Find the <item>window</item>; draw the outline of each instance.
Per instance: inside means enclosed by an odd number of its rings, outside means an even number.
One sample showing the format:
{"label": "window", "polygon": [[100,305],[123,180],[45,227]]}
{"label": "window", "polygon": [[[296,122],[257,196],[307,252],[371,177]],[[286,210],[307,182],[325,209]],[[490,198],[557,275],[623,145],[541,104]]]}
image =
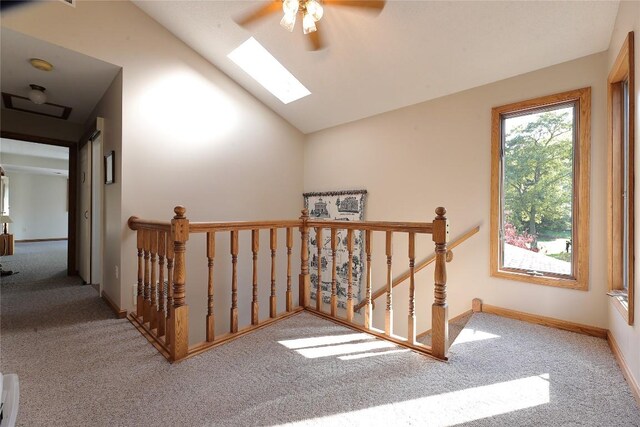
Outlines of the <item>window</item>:
{"label": "window", "polygon": [[608,191],[608,236],[609,294],[613,299],[614,305],[629,324],[633,325],[634,273],[634,181],[634,132],[632,119],[635,109],[634,97],[633,42],[633,32],[631,32],[625,41],[608,78]]}
{"label": "window", "polygon": [[494,108],[492,112],[492,201],[491,224],[491,272],[492,276],[538,284],[584,290],[588,289],[589,199],[590,126],[590,87]]}

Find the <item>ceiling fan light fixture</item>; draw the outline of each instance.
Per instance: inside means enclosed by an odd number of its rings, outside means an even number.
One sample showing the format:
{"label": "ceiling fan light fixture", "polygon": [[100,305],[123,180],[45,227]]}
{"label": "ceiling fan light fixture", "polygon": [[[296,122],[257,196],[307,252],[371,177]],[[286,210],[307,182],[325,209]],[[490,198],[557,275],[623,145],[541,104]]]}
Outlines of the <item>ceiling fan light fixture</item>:
{"label": "ceiling fan light fixture", "polygon": [[285,15],[289,14],[294,15],[298,12],[299,8],[299,0],[283,0],[283,10]]}
{"label": "ceiling fan light fixture", "polygon": [[281,26],[290,32],[292,32],[294,28],[296,20],[296,13],[285,13],[280,23]]}
{"label": "ceiling fan light fixture", "polygon": [[305,35],[310,33],[313,32],[317,31],[314,18],[308,13],[305,13],[303,19],[303,32]]}
{"label": "ceiling fan light fixture", "polygon": [[308,14],[310,14],[312,18],[313,18],[315,22],[319,21],[322,18],[323,14],[323,9],[319,2],[315,0],[308,0],[305,7]]}
{"label": "ceiling fan light fixture", "polygon": [[30,84],[31,89],[28,95],[29,99],[35,104],[40,105],[46,103],[47,97],[45,93],[45,88],[41,86],[33,84]]}

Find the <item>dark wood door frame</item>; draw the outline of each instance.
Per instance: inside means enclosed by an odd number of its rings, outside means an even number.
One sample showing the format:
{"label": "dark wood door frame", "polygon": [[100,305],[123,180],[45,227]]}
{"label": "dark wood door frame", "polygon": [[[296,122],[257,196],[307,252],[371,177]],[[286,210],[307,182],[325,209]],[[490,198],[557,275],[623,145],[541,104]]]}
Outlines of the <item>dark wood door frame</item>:
{"label": "dark wood door frame", "polygon": [[78,168],[78,142],[44,137],[0,130],[0,137],[5,138],[50,145],[60,146],[69,148],[69,182],[68,195],[69,199],[68,232],[67,275],[77,275],[76,255],[77,239],[77,190]]}

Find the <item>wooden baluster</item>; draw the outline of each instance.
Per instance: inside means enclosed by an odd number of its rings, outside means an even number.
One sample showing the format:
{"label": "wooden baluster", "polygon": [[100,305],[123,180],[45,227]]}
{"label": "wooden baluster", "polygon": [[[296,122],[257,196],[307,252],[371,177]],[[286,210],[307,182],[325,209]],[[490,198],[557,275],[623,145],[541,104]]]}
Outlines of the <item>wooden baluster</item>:
{"label": "wooden baluster", "polygon": [[166,328],[165,305],[165,301],[166,295],[164,281],[165,283],[165,271],[166,239],[166,232],[160,231],[158,234],[158,265],[159,273],[158,286],[159,302],[156,314],[157,330],[157,335],[160,337],[165,335]]}
{"label": "wooden baluster", "polygon": [[277,315],[277,308],[276,285],[276,260],[277,238],[277,229],[273,227],[270,231],[270,239],[271,261],[271,285],[270,308],[270,317],[274,319]]}
{"label": "wooden baluster", "polygon": [[415,305],[415,232],[409,232],[409,245],[408,249],[410,277],[409,288],[409,300],[408,323],[408,340],[409,344],[415,344],[416,340],[416,328]]}
{"label": "wooden baluster", "polygon": [[322,307],[323,303],[322,298],[322,266],[321,262],[322,256],[322,231],[323,231],[321,227],[316,227],[316,236],[317,258],[317,275],[316,298],[316,310],[322,311]]}
{"label": "wooden baluster", "polygon": [[139,229],[137,232],[137,257],[138,261],[137,282],[137,299],[136,314],[139,318],[143,317],[144,307],[144,262],[143,258],[144,246],[144,230]]}
{"label": "wooden baluster", "polygon": [[307,224],[309,217],[308,210],[303,208],[300,220],[303,222],[300,228],[301,236],[301,272],[299,278],[299,300],[300,306],[305,307],[309,306],[310,295],[309,259],[308,261],[309,253],[308,240],[309,234],[309,228]]}
{"label": "wooden baluster", "polygon": [[167,238],[166,252],[167,254],[167,292],[166,315],[166,332],[165,343],[171,343],[173,342],[171,334],[172,334],[173,310],[173,288],[174,266],[174,260],[175,256],[174,251],[174,245],[171,233],[168,233]]}
{"label": "wooden baluster", "polygon": [[207,232],[207,247],[208,273],[208,309],[206,319],[206,338],[207,342],[213,342],[215,338],[214,296],[214,269],[215,247],[215,232]]}
{"label": "wooden baluster", "polygon": [[238,314],[237,291],[237,271],[238,249],[238,230],[233,230],[231,233],[231,241],[230,241],[232,260],[232,294],[230,314],[230,332],[235,334],[238,330]]}
{"label": "wooden baluster", "polygon": [[337,229],[331,227],[331,239],[332,261],[332,272],[331,293],[331,297],[330,301],[331,305],[331,316],[336,317],[337,315],[337,254],[337,248],[338,242],[337,233]]}
{"label": "wooden baluster", "polygon": [[366,241],[365,245],[366,257],[366,281],[365,298],[364,327],[368,329],[372,327],[372,320],[373,316],[372,312],[373,308],[372,309],[371,287],[372,283],[371,264],[371,254],[372,234],[372,230],[366,230]]}
{"label": "wooden baluster", "polygon": [[348,228],[347,233],[347,240],[348,262],[348,275],[347,298],[347,307],[346,320],[349,322],[353,322],[354,311],[353,296],[353,230]]}
{"label": "wooden baluster", "polygon": [[385,335],[392,335],[393,331],[393,320],[392,297],[392,285],[393,281],[392,270],[392,243],[393,233],[390,231],[386,231],[386,246],[387,268],[387,280],[386,284],[387,296],[386,304],[385,323]]}
{"label": "wooden baluster", "polygon": [[293,309],[293,302],[291,276],[291,258],[293,242],[293,229],[289,227],[286,230],[287,261],[287,279],[286,302],[286,308],[287,312],[291,312]]}
{"label": "wooden baluster", "polygon": [[150,329],[157,329],[157,280],[157,264],[158,242],[158,232],[154,230],[150,232],[150,239],[151,249],[150,253],[151,273],[151,285],[150,289],[151,295],[151,302],[149,319],[150,325]]}
{"label": "wooden baluster", "polygon": [[435,250],[436,254],[434,278],[435,285],[434,294],[434,302],[432,306],[432,352],[433,356],[445,360],[449,345],[448,332],[448,308],[446,300],[446,263],[447,243],[449,239],[449,226],[446,216],[446,209],[439,206],[436,210],[436,217],[433,223],[433,232],[432,237],[435,244]]}
{"label": "wooden baluster", "polygon": [[146,323],[150,321],[151,293],[150,288],[150,248],[151,244],[150,240],[151,232],[148,230],[144,230],[144,290],[143,319],[143,323]]}
{"label": "wooden baluster", "polygon": [[171,322],[171,340],[170,344],[171,360],[176,361],[185,358],[188,353],[189,338],[188,340],[189,311],[185,301],[186,293],[186,243],[189,237],[189,220],[185,217],[186,209],[182,206],[176,206],[174,210],[175,214],[174,218],[171,222],[171,231],[173,242],[175,263],[173,275],[173,308]]}
{"label": "wooden baluster", "polygon": [[252,312],[251,321],[252,325],[257,325],[259,322],[259,315],[258,292],[258,265],[259,237],[259,230],[252,230],[252,241],[253,263],[253,289]]}

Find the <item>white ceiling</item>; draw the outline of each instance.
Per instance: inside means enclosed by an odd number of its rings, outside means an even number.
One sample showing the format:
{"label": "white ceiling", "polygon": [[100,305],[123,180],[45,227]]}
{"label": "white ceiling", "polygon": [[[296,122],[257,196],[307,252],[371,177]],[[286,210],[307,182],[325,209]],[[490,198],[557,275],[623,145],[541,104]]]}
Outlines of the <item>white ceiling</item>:
{"label": "white ceiling", "polygon": [[[264,1],[133,1],[138,6],[272,109],[304,133],[308,133],[482,85],[605,50],[609,45],[619,1],[388,1],[384,10],[378,16],[349,8],[325,7],[325,15],[317,25],[329,47],[320,51],[308,51],[299,21],[292,34],[279,27],[280,14],[273,14],[248,30],[238,26],[233,19],[264,4]],[[311,91],[313,95],[285,105],[254,81],[227,58],[227,54],[252,35],[265,47]]]}
{"label": "white ceiling", "polygon": [[[28,96],[29,84],[36,84],[46,88],[47,102],[72,107],[72,112],[68,121],[78,123],[84,123],[119,71],[120,67],[96,59],[25,35],[2,27],[0,31],[0,77],[1,91],[21,96]],[[46,60],[54,65],[54,70],[50,72],[39,71],[29,64],[29,58],[38,58]]]}
{"label": "white ceiling", "polygon": [[69,160],[69,148],[28,142],[4,138],[0,138],[0,163],[5,171],[9,172],[14,172],[56,176],[63,176],[68,177],[68,168],[58,168],[38,166],[31,164],[24,164],[20,162],[7,162],[3,155],[10,154],[48,159],[65,160]]}

